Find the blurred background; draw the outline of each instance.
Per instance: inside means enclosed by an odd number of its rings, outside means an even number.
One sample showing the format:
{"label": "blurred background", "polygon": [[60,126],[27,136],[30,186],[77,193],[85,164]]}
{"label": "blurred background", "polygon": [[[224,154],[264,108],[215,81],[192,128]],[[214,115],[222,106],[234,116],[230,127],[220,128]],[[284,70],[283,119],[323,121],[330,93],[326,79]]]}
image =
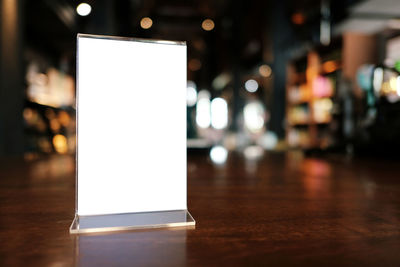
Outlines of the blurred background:
{"label": "blurred background", "polygon": [[294,150],[319,156],[325,153],[336,153],[340,155],[361,156],[366,155],[397,156],[400,145],[400,2],[395,0],[274,0],[266,1],[222,0],[218,1],[144,0],[89,0],[85,2],[73,0],[1,0],[0,13],[0,155],[4,157],[19,155],[32,159],[44,154],[75,154],[75,81],[76,33],[85,33],[186,41],[188,54],[187,71],[187,126],[188,148],[190,152],[203,151],[215,165],[224,164],[230,151],[241,153],[248,159],[258,159],[267,151],[281,151]]}

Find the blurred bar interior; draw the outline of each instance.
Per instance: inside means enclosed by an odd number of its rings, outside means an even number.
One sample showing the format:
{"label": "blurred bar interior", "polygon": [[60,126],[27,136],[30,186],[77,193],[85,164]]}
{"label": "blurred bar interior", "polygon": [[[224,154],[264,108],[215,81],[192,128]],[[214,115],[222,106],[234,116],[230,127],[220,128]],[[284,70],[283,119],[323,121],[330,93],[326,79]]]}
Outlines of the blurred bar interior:
{"label": "blurred bar interior", "polygon": [[[0,0],[0,241],[0,266],[107,266],[400,266],[400,185],[398,173],[398,161],[400,153],[400,0]],[[196,220],[196,229],[139,231],[103,235],[69,236],[68,229],[74,216],[76,127],[75,113],[76,33],[83,33],[183,41],[187,41],[187,199],[190,210]],[[166,122],[156,121],[160,140],[176,129],[165,128]],[[100,132],[111,127],[96,117],[103,125],[96,125]],[[121,164],[132,162],[133,169],[140,162],[124,158]],[[164,149],[148,143],[151,153]],[[98,142],[98,151],[113,145]],[[154,99],[145,99],[151,108],[158,96],[153,94]],[[147,114],[131,114],[133,124],[136,118]],[[154,160],[154,168],[166,166]],[[136,131],[149,131],[138,124]],[[120,173],[117,167],[110,180]]]}
{"label": "blurred bar interior", "polygon": [[[75,50],[77,32],[86,33],[187,41],[188,48],[187,77],[187,134],[189,151],[206,151],[215,164],[224,164],[229,151],[236,151],[251,159],[259,157],[266,151],[300,150],[309,153],[337,153],[357,156],[367,154],[397,156],[400,147],[400,22],[398,14],[392,11],[400,8],[400,2],[393,0],[341,0],[231,1],[123,0],[113,1],[89,0],[84,3],[74,0],[41,0],[37,1],[1,0],[0,58],[1,62],[0,151],[1,156],[24,155],[28,160],[43,154],[73,154],[75,150]],[[159,129],[161,138],[164,129]]]}

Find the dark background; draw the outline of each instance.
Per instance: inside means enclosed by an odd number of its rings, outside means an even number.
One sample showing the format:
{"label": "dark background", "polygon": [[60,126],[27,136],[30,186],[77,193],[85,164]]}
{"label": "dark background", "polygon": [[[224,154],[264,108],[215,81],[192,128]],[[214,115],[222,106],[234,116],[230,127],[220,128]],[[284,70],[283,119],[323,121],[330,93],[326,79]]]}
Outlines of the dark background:
{"label": "dark background", "polygon": [[[235,1],[192,1],[90,0],[91,12],[88,16],[78,16],[76,9],[81,1],[53,0],[24,1],[20,0],[2,0],[1,5],[0,96],[0,155],[24,155],[29,158],[42,154],[63,153],[75,153],[75,108],[71,94],[74,90],[76,47],[76,33],[84,33],[186,41],[188,46],[188,80],[193,81],[197,91],[207,90],[211,100],[219,96],[228,103],[228,125],[221,130],[209,128],[203,129],[196,124],[196,106],[188,107],[188,139],[203,141],[194,148],[207,149],[219,144],[230,150],[244,150],[249,146],[269,150],[300,149],[308,153],[333,153],[396,155],[399,142],[399,110],[395,91],[386,92],[384,83],[399,74],[395,68],[396,56],[388,58],[387,47],[389,42],[399,34],[398,22],[400,3],[388,0],[382,1],[373,0],[363,1],[350,0],[334,1],[325,0]],[[332,82],[333,92],[326,96],[321,108],[328,107],[325,113],[314,107],[315,95],[292,101],[290,93],[304,85],[311,91],[315,77],[322,77]],[[362,88],[357,72],[366,63],[382,68],[385,76],[375,94],[371,88]],[[262,108],[263,126],[257,132],[246,128],[244,108],[250,102]],[[257,80],[259,88],[255,93],[246,91],[245,82],[250,79]],[[202,29],[202,21],[211,18],[215,26],[210,32]],[[150,17],[153,23],[149,29],[143,29],[140,24],[143,17]],[[303,111],[309,117],[307,121],[298,120]],[[260,66],[267,68],[268,72],[260,73]],[[363,81],[370,81],[374,77],[366,75]],[[216,81],[222,77],[224,81],[220,86]],[[37,90],[46,91],[38,98]]]}

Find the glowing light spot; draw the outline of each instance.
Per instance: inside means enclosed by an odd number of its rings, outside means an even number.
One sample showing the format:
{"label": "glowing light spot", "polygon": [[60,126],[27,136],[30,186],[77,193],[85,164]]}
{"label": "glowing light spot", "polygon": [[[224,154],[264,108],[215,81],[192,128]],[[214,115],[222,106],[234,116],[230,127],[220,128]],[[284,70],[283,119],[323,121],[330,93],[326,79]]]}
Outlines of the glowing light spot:
{"label": "glowing light spot", "polygon": [[271,67],[267,65],[261,65],[259,68],[259,74],[264,77],[266,78],[270,76],[272,72]]}
{"label": "glowing light spot", "polygon": [[196,107],[196,122],[199,127],[203,128],[207,128],[210,126],[211,122],[211,116],[210,105],[211,107],[210,100],[210,95],[208,91],[203,90],[198,93],[198,101]]}
{"label": "glowing light spot", "polygon": [[373,87],[376,95],[378,95],[380,90],[382,86],[383,80],[383,69],[381,68],[377,68],[374,70],[373,79]]}
{"label": "glowing light spot", "polygon": [[245,89],[249,92],[252,93],[256,92],[258,88],[258,84],[256,80],[251,79],[247,81],[246,81],[245,85]]}
{"label": "glowing light spot", "polygon": [[257,145],[252,145],[254,146],[249,146],[245,148],[243,152],[246,159],[251,160],[256,160],[262,157],[264,152],[263,148]]}
{"label": "glowing light spot", "polygon": [[215,25],[213,21],[214,20],[208,19],[206,19],[202,22],[202,26],[203,30],[208,31],[210,31],[214,29]]}
{"label": "glowing light spot", "polygon": [[258,140],[258,144],[262,146],[264,149],[271,150],[275,149],[278,143],[278,138],[276,134],[274,132],[268,131]]}
{"label": "glowing light spot", "polygon": [[60,134],[58,134],[53,137],[53,144],[56,151],[57,152],[63,154],[67,152],[68,150],[67,140],[66,137]]}
{"label": "glowing light spot", "polygon": [[201,61],[197,59],[194,58],[194,59],[189,60],[188,66],[191,71],[196,71],[200,69],[202,65]]}
{"label": "glowing light spot", "polygon": [[331,119],[331,112],[333,105],[332,100],[329,98],[321,98],[323,99],[318,99],[313,102],[314,116],[314,120],[317,122],[325,123],[330,121]]}
{"label": "glowing light spot", "polygon": [[228,152],[227,149],[222,146],[215,146],[211,148],[210,153],[210,157],[213,163],[217,164],[218,165],[223,165],[226,161],[228,156]]}
{"label": "glowing light spot", "polygon": [[332,60],[330,61],[328,61],[322,64],[322,68],[324,72],[329,73],[330,73],[338,69],[338,63]]}
{"label": "glowing light spot", "polygon": [[396,89],[397,85],[397,78],[395,77],[391,77],[389,81],[390,85],[391,91],[396,92],[397,92],[397,87]]}
{"label": "glowing light spot", "polygon": [[244,108],[244,119],[246,128],[251,132],[254,133],[260,132],[263,129],[264,125],[264,109],[261,103],[255,102],[247,104]]}
{"label": "glowing light spot", "polygon": [[228,123],[228,106],[226,101],[222,98],[216,98],[211,101],[211,124],[213,128],[218,129],[222,129],[226,127]]}
{"label": "glowing light spot", "polygon": [[305,20],[305,16],[301,13],[299,12],[297,12],[293,14],[291,18],[292,22],[297,25],[301,25],[304,24]]}
{"label": "glowing light spot", "polygon": [[143,17],[145,18],[142,18],[140,22],[140,26],[144,29],[148,29],[152,27],[153,23],[152,19],[148,17]]}
{"label": "glowing light spot", "polygon": [[58,132],[60,130],[61,126],[58,120],[54,118],[55,119],[51,119],[50,122],[50,129],[54,132]]}
{"label": "glowing light spot", "polygon": [[215,89],[219,90],[221,90],[231,81],[231,77],[230,75],[226,73],[223,73],[219,75],[212,81],[212,85]]}
{"label": "glowing light spot", "polygon": [[90,14],[92,9],[90,5],[86,3],[82,3],[78,5],[76,9],[77,14],[81,16],[86,16]]}
{"label": "glowing light spot", "polygon": [[397,80],[396,78],[397,82],[397,95],[400,96],[400,76],[397,76]]}
{"label": "glowing light spot", "polygon": [[31,121],[32,117],[33,119],[34,114],[33,110],[29,108],[25,108],[23,111],[23,116],[26,122],[27,121]]}
{"label": "glowing light spot", "polygon": [[40,73],[39,74],[35,76],[34,81],[34,83],[40,86],[45,86],[47,84],[48,80],[48,78],[46,74]]}
{"label": "glowing light spot", "polygon": [[197,101],[197,95],[196,86],[194,82],[190,81],[188,81],[187,84],[187,106],[191,107],[195,105]]}
{"label": "glowing light spot", "polygon": [[71,120],[70,117],[66,111],[60,111],[58,115],[58,119],[61,125],[65,127],[67,127],[70,123]]}

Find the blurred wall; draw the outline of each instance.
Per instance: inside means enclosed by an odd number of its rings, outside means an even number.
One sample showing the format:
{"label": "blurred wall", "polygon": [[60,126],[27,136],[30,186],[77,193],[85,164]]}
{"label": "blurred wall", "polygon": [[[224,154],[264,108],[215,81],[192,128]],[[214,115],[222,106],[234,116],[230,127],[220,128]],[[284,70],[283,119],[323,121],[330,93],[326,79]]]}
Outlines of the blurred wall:
{"label": "blurred wall", "polygon": [[[348,79],[352,81],[354,85],[357,85],[356,81],[356,77],[357,69],[362,65],[368,63],[377,63],[377,39],[376,35],[371,35],[359,33],[348,32],[343,34],[343,52],[342,56],[343,66],[343,75]],[[361,96],[361,89],[356,86],[354,92],[357,96]]]}

